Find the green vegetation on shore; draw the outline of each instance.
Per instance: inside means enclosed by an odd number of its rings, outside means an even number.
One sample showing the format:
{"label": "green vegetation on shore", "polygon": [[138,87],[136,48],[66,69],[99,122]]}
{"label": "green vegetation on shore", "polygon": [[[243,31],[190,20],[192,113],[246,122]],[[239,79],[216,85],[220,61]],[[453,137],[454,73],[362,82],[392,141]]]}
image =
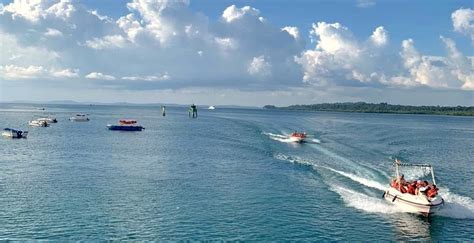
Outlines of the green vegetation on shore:
{"label": "green vegetation on shore", "polygon": [[326,111],[349,112],[374,113],[387,113],[410,114],[427,114],[446,115],[469,116],[474,116],[474,106],[456,106],[452,107],[446,106],[422,106],[400,105],[393,105],[385,103],[376,104],[372,103],[358,102],[353,103],[351,102],[346,102],[344,103],[329,103],[305,105],[293,105],[285,107],[278,107],[271,105],[264,106],[264,109],[294,110],[311,111]]}

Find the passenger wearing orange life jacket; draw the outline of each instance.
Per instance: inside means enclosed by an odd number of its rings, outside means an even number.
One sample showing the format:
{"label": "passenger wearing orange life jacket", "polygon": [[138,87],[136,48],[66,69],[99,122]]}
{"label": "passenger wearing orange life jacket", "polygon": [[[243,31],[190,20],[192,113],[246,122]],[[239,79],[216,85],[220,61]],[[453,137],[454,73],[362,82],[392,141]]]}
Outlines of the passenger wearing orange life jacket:
{"label": "passenger wearing orange life jacket", "polygon": [[407,192],[413,195],[415,195],[416,191],[416,182],[411,182],[413,183],[409,183],[407,187]]}
{"label": "passenger wearing orange life jacket", "polygon": [[437,191],[440,190],[435,186],[437,185],[434,185],[430,186],[426,193],[426,195],[430,198],[432,198],[436,196],[437,195]]}

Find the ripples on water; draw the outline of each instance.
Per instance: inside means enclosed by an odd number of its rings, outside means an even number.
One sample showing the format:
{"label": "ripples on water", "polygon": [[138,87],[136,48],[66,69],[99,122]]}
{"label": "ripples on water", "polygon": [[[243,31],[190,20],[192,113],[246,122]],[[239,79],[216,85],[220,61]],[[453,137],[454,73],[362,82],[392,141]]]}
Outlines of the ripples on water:
{"label": "ripples on water", "polygon": [[[186,108],[169,108],[166,117],[161,117],[159,107],[81,106],[50,105],[45,112],[32,105],[1,105],[0,109],[0,125],[4,127],[25,128],[27,120],[47,114],[55,115],[60,122],[48,128],[29,128],[29,138],[21,140],[0,139],[0,239],[117,240],[187,239],[192,240],[353,240],[357,241],[380,240],[471,240],[474,233],[473,171],[474,129],[472,118],[462,117],[339,113],[308,113],[234,109],[200,110],[199,119],[188,119]],[[404,213],[384,201],[381,196],[392,172],[391,163],[395,156],[409,162],[433,163],[442,194],[447,202],[440,215],[428,219]],[[147,130],[137,133],[107,131],[105,125],[121,118],[136,118]],[[295,130],[305,131],[311,136],[309,142],[304,144],[287,143],[286,135]],[[85,123],[68,122],[67,118],[78,112],[89,113],[92,121]]]}

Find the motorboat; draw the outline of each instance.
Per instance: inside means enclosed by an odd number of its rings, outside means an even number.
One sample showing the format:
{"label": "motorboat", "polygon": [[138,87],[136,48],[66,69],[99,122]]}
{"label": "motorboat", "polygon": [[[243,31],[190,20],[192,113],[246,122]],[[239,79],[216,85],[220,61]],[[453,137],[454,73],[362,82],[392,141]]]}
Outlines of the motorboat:
{"label": "motorboat", "polygon": [[[441,208],[444,203],[443,198],[438,193],[438,188],[436,184],[433,167],[428,164],[410,164],[402,163],[396,159],[394,164],[396,177],[391,181],[390,185],[383,195],[386,200],[402,209],[402,210],[410,213],[421,214],[425,216],[435,213]],[[404,167],[419,167],[428,170],[431,175],[431,183],[424,179],[422,182],[421,178],[411,181],[406,181],[403,174],[400,175],[400,169]]]}
{"label": "motorboat", "polygon": [[9,128],[5,128],[2,133],[2,136],[12,138],[27,138],[28,132],[29,131],[23,131]]}
{"label": "motorboat", "polygon": [[35,120],[40,121],[44,121],[48,123],[56,123],[58,122],[56,118],[47,117],[45,118],[40,118]]}
{"label": "motorboat", "polygon": [[208,110],[215,110],[217,108],[214,106],[210,106],[209,105]]}
{"label": "motorboat", "polygon": [[141,131],[146,128],[139,125],[138,125],[136,120],[131,120],[121,119],[123,120],[119,120],[119,124],[115,125],[109,124],[107,126],[109,130],[128,131]]}
{"label": "motorboat", "polygon": [[82,122],[90,121],[89,120],[89,119],[86,114],[76,114],[76,115],[68,119],[71,121]]}
{"label": "motorboat", "polygon": [[294,131],[296,132],[291,133],[289,137],[290,141],[299,143],[303,143],[305,140],[307,136],[308,135],[304,132],[298,132]]}
{"label": "motorboat", "polygon": [[28,124],[29,126],[40,127],[48,127],[49,125],[49,123],[43,120],[31,120],[33,121],[29,121]]}

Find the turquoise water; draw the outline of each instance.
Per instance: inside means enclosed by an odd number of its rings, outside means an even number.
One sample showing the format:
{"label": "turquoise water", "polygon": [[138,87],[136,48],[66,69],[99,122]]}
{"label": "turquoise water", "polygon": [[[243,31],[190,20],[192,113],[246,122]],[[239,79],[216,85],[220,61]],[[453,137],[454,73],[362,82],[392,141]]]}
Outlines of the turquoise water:
{"label": "turquoise water", "polygon": [[[168,108],[166,117],[161,117],[159,107],[49,105],[44,112],[34,105],[0,104],[0,126],[30,130],[29,138],[18,140],[0,138],[0,239],[111,240],[145,240],[162,239],[185,240],[343,240],[351,241],[386,240],[474,240],[474,119],[469,117],[314,112],[310,113],[240,109],[199,110],[199,119],[188,119],[187,108]],[[382,194],[392,172],[391,162],[396,157],[408,162],[433,163],[442,195],[447,202],[440,214],[429,219],[401,212],[381,199]],[[105,126],[121,118],[135,118],[147,129],[137,133],[108,131]],[[49,113],[57,117],[60,122],[47,128],[26,128],[27,121]],[[282,136],[294,130],[304,130],[312,136],[307,144],[289,144]],[[90,114],[91,121],[86,123],[68,122],[68,118],[78,112]]]}

